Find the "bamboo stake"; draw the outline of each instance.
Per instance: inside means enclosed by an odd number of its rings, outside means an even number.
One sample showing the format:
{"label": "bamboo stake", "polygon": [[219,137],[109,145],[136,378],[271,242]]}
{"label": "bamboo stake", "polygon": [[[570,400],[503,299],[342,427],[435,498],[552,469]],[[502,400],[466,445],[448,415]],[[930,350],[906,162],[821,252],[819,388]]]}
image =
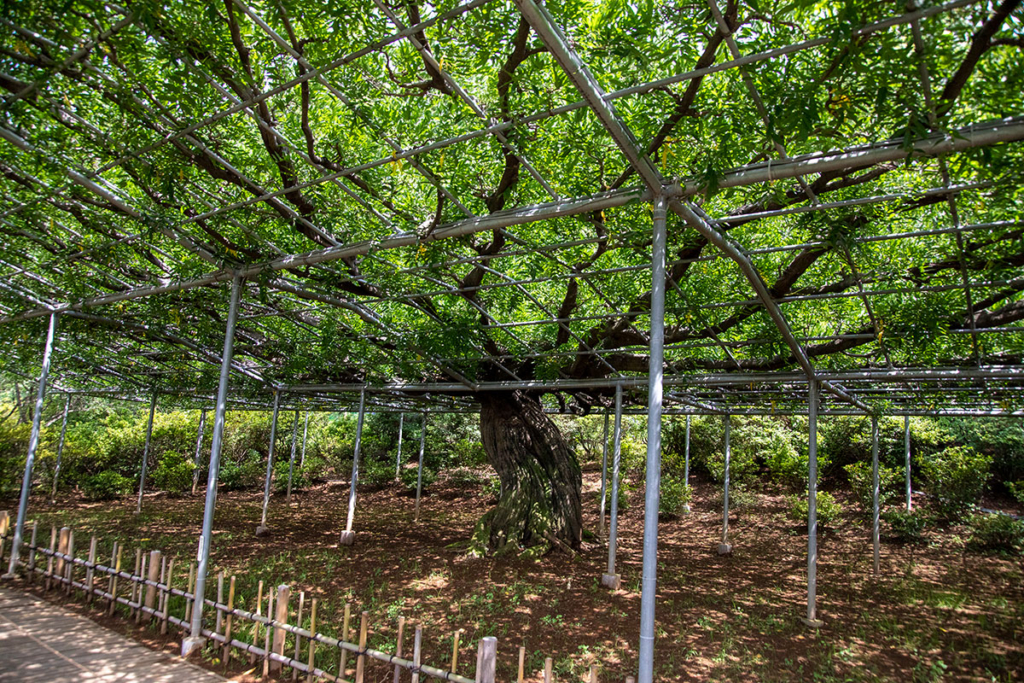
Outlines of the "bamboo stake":
{"label": "bamboo stake", "polygon": [[174,559],[170,559],[167,567],[165,587],[166,588],[163,606],[162,621],[160,631],[161,634],[166,634],[168,629],[169,608],[171,597],[171,587],[174,569]]}
{"label": "bamboo stake", "polygon": [[136,597],[136,591],[137,587],[136,578],[139,574],[142,566],[142,552],[141,548],[137,548],[136,550],[134,570],[132,573],[130,588],[129,612],[130,618],[134,618],[136,613],[134,605]]}
{"label": "bamboo stake", "polygon": [[225,643],[222,657],[226,669],[229,663],[231,648],[230,644],[232,636],[232,611],[234,607],[235,592],[236,586],[236,578],[233,574],[229,579],[228,600],[227,604],[228,610],[225,622]]}
{"label": "bamboo stake", "polygon": [[215,627],[214,631],[216,634],[220,634],[223,620],[223,610],[220,606],[224,601],[224,573],[222,569],[218,574],[217,579],[217,607],[215,611]]}
{"label": "bamboo stake", "polygon": [[419,683],[420,676],[419,673],[419,669],[421,660],[422,630],[422,626],[417,625],[414,637],[414,654],[413,658],[414,668],[412,676],[412,683]]}
{"label": "bamboo stake", "polygon": [[549,657],[545,659],[544,672],[544,677],[543,679],[544,683],[552,683],[552,677],[553,659]]}
{"label": "bamboo stake", "polygon": [[[57,553],[60,555],[66,554],[70,535],[70,528],[65,526],[60,529],[58,538]],[[63,556],[57,558],[54,571],[56,576],[63,580],[65,573],[65,561]],[[50,577],[54,576],[53,572]]]}
{"label": "bamboo stake", "polygon": [[[304,591],[300,591],[299,601],[296,618],[296,626],[301,628],[304,608]],[[301,638],[297,632],[294,636],[294,659],[299,660],[300,656]],[[295,681],[298,679],[298,670],[292,666],[292,680]]]}
{"label": "bamboo stake", "polygon": [[[313,673],[315,665],[315,650],[316,642],[314,638],[310,638],[308,645],[308,670],[306,679],[306,683],[312,683],[314,677]],[[309,632],[315,637],[316,631],[317,606],[318,602],[314,597],[311,604]]]}
{"label": "bamboo stake", "polygon": [[[148,573],[143,574],[149,582],[160,584],[160,574],[162,567],[162,552],[158,550],[152,550],[149,556],[149,568]],[[157,607],[158,589],[156,585],[144,585],[140,591],[140,595],[144,595],[143,604],[145,607],[153,609]],[[142,623],[148,623],[151,619],[151,615],[140,608],[140,618]]]}
{"label": "bamboo stake", "polygon": [[[350,604],[346,602],[344,606],[343,618],[342,635],[341,640],[345,642],[349,642],[350,620],[351,615]],[[343,648],[341,651],[339,661],[339,677],[344,678],[347,672],[346,668],[347,650]]]}
{"label": "bamboo stake", "polygon": [[520,646],[519,651],[518,668],[517,683],[523,683],[524,679],[525,658],[526,650],[525,646]]}
{"label": "bamboo stake", "polygon": [[[396,649],[396,657],[401,658],[402,656],[403,644],[404,637],[405,617],[400,615],[398,622],[398,627]],[[399,683],[400,677],[401,667],[395,664],[393,679],[393,683]]]}
{"label": "bamboo stake", "polygon": [[147,562],[148,558],[144,553],[141,557],[141,565],[136,576],[133,577],[133,581],[136,591],[137,599],[135,603],[135,620],[137,624],[141,623],[143,611],[142,609],[144,597],[144,588],[148,588],[142,582],[147,570]]}
{"label": "bamboo stake", "polygon": [[[284,625],[288,623],[289,611],[290,589],[288,585],[282,584],[277,587],[276,604],[276,612],[268,612],[268,617],[273,613],[273,618],[276,624]],[[283,656],[285,652],[285,643],[287,635],[287,631],[282,628],[275,626],[273,634],[272,644],[274,653]],[[280,671],[282,664],[277,661],[270,661],[270,672],[275,673]]]}
{"label": "bamboo stake", "polygon": [[271,649],[271,635],[274,629],[272,629],[274,609],[274,591],[268,591],[268,610],[267,615],[270,620],[270,622],[265,629],[264,642],[263,673],[262,671],[263,678],[269,677],[269,667],[270,663],[269,656]]}
{"label": "bamboo stake", "polygon": [[[259,580],[258,585],[258,590],[256,610],[256,616],[261,616],[263,592],[264,584],[263,580]],[[253,621],[253,644],[257,645],[259,641],[260,621]],[[252,664],[255,662],[255,656],[253,653],[249,653],[249,663]]]}
{"label": "bamboo stake", "polygon": [[114,544],[116,550],[115,573],[111,578],[111,584],[110,593],[111,595],[108,612],[111,617],[114,614],[117,603],[116,598],[116,594],[118,578],[117,574],[120,573],[122,565],[123,547],[117,541]]}
{"label": "bamboo stake", "polygon": [[64,587],[65,594],[71,596],[73,592],[72,588],[72,584],[74,576],[75,565],[74,560],[74,531],[69,529],[68,540],[68,546],[66,552],[69,558],[67,562],[66,576],[67,582]]}
{"label": "bamboo stake", "polygon": [[186,600],[185,621],[190,623],[193,606],[195,574],[196,567],[194,562],[190,563],[186,594]]}
{"label": "bamboo stake", "polygon": [[49,591],[51,586],[51,578],[53,573],[54,561],[53,553],[56,547],[57,531],[56,526],[51,526],[51,538],[49,548],[50,553],[48,557],[47,566],[45,577],[44,590]]}
{"label": "bamboo stake", "polygon": [[86,573],[86,584],[88,587],[86,593],[87,603],[90,607],[95,593],[94,576],[94,569],[96,562],[98,544],[98,540],[94,534],[90,541],[90,547],[88,557],[88,561]]}
{"label": "bamboo stake", "polygon": [[598,683],[597,667],[596,664],[591,664],[590,668],[590,672],[589,683]]}
{"label": "bamboo stake", "polygon": [[450,671],[454,674],[457,670],[460,637],[463,632],[463,629],[459,629],[454,633],[451,666]]}
{"label": "bamboo stake", "polygon": [[33,520],[32,525],[30,547],[28,563],[29,580],[34,583],[35,579],[36,565],[37,533],[38,522]]}
{"label": "bamboo stake", "polygon": [[368,612],[364,610],[361,614],[359,641],[359,654],[357,658],[355,683],[364,683],[365,665],[366,657],[364,653],[366,647],[368,631]]}

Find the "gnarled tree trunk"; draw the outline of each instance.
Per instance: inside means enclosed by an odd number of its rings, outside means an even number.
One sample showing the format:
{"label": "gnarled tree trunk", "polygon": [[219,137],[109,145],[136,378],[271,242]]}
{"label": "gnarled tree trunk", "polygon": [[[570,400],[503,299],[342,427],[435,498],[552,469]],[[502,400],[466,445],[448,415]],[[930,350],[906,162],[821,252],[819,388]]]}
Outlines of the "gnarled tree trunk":
{"label": "gnarled tree trunk", "polygon": [[481,395],[480,429],[483,446],[501,481],[501,496],[496,506],[482,517],[475,530],[471,552],[481,553],[489,550],[497,554],[528,549],[540,555],[554,545],[578,549],[582,541],[581,471],[574,454],[555,425],[543,411],[540,401],[521,392],[499,393],[485,392]]}

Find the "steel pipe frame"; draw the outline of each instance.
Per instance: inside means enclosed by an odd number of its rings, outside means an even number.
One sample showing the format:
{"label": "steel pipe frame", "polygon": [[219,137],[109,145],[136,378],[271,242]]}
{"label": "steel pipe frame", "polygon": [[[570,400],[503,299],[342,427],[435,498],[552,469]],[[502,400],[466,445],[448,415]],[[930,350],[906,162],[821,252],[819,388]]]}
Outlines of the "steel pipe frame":
{"label": "steel pipe frame", "polygon": [[615,410],[612,476],[608,547],[608,555],[607,576],[616,577],[615,567],[616,563],[618,524],[619,473],[621,458],[621,428],[623,409],[623,387],[621,383],[615,386]]}
{"label": "steel pipe frame", "polygon": [[305,415],[300,460],[300,470],[304,468],[305,455],[307,442],[309,418],[310,418],[310,411],[306,409]]}
{"label": "steel pipe frame", "polygon": [[71,394],[67,393],[63,412],[61,429],[56,458],[51,489],[51,503],[53,503],[56,495],[58,480],[62,462],[62,457],[65,441],[69,409],[71,400]]}
{"label": "steel pipe frame", "polygon": [[31,485],[34,462],[39,443],[42,415],[46,391],[46,382],[50,367],[55,335],[58,322],[58,314],[54,313],[50,316],[39,378],[37,395],[27,455],[24,470],[19,501],[18,514],[13,535],[8,570],[3,578],[14,579],[20,558],[20,547],[23,536]]}
{"label": "steel pipe frame", "polygon": [[360,394],[359,409],[357,423],[357,427],[353,458],[353,465],[350,480],[350,487],[347,518],[345,532],[350,534],[353,530],[354,517],[356,506],[357,487],[359,470],[359,462],[362,432],[364,420],[365,402],[365,389]]}
{"label": "steel pipe frame", "polygon": [[400,476],[402,444],[404,421],[404,413],[400,413],[396,462],[395,480],[398,481]]}
{"label": "steel pipe frame", "polygon": [[280,391],[276,389],[273,392],[274,397],[270,439],[268,449],[268,454],[262,510],[260,527],[266,527],[267,521],[267,513],[270,495],[270,488],[273,472],[273,458],[276,440],[276,432],[279,410]]}
{"label": "steel pipe frame", "polygon": [[207,410],[204,406],[201,411],[197,433],[197,437],[194,461],[194,466],[192,494],[195,495],[198,484],[201,467],[201,450],[204,437],[206,415]]}
{"label": "steel pipe frame", "polygon": [[152,432],[156,406],[158,396],[158,392],[154,390],[152,394],[147,425],[144,449],[140,477],[138,498],[135,513],[140,514],[142,510],[142,504],[145,482],[148,466],[149,453],[151,442]]}
{"label": "steel pipe frame", "polygon": [[202,531],[197,552],[197,569],[194,593],[194,604],[190,627],[190,635],[182,642],[182,656],[187,656],[203,646],[202,616],[205,603],[204,599],[216,498],[227,401],[231,358],[233,354],[233,343],[242,286],[242,275],[236,275],[233,280],[226,328],[212,439]]}
{"label": "steel pipe frame", "polygon": [[296,450],[298,429],[299,411],[295,409],[292,432],[292,440],[289,464],[289,468],[286,497],[286,503],[290,505],[292,488],[294,468],[296,454]]}
{"label": "steel pipe frame", "polygon": [[872,534],[873,556],[873,573],[877,577],[880,570],[880,499],[879,462],[879,434],[878,419],[877,415],[871,415],[872,450]]}
{"label": "steel pipe frame", "polygon": [[729,495],[730,473],[731,445],[731,414],[726,414],[724,418],[724,464],[723,487],[723,513],[721,543],[724,547],[728,542],[729,512]]}
{"label": "steel pipe frame", "polygon": [[414,514],[414,522],[418,524],[419,520],[420,505],[422,488],[422,478],[424,462],[425,448],[425,437],[427,425],[427,411],[422,412],[420,448],[417,469],[417,481]]}
{"label": "steel pipe frame", "polygon": [[609,423],[609,414],[606,409],[604,416],[603,427],[603,441],[601,479],[599,521],[599,532],[603,537],[605,530],[605,518],[607,491],[607,475],[608,453]]}
{"label": "steel pipe frame", "polygon": [[904,416],[905,463],[906,510],[909,514],[912,508],[911,459],[911,446],[910,425],[909,416]]}
{"label": "steel pipe frame", "polygon": [[819,395],[818,382],[812,379],[808,383],[808,428],[809,464],[808,481],[808,536],[807,611],[804,623],[811,627],[817,628],[822,624],[817,618],[816,608],[817,556],[818,558],[817,541],[817,423],[819,404]]}

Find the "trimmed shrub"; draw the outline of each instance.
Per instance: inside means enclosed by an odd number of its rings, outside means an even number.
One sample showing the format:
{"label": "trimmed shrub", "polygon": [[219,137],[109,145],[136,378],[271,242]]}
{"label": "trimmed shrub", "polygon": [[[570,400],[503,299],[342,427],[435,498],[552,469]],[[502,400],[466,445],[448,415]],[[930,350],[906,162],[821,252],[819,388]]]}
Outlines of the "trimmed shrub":
{"label": "trimmed shrub", "polygon": [[1007,482],[1007,488],[1010,493],[1018,503],[1024,505],[1024,480],[1014,482]]}
{"label": "trimmed shrub", "polygon": [[359,475],[360,484],[376,488],[383,488],[394,483],[395,479],[394,464],[391,462],[387,462],[372,459],[361,463]]}
{"label": "trimmed shrub", "polygon": [[927,480],[930,493],[942,518],[951,521],[957,521],[963,518],[972,508],[980,496],[988,480],[992,457],[981,454],[966,446],[950,447],[922,461],[920,468]]}
{"label": "trimmed shrub", "polygon": [[[418,469],[414,467],[409,467],[402,470],[400,478],[404,487],[410,491],[415,491],[417,486]],[[425,489],[435,482],[438,474],[424,464],[422,478],[422,487]]]}
{"label": "trimmed shrub", "polygon": [[162,490],[172,494],[180,494],[191,490],[193,475],[196,465],[189,459],[175,451],[167,451],[162,456],[157,467],[153,472],[152,477],[153,484],[158,490]]}
{"label": "trimmed shrub", "polygon": [[970,531],[968,545],[973,548],[981,550],[1008,552],[1019,552],[1024,546],[1024,522],[1005,515],[983,513],[972,516],[969,521]]}
{"label": "trimmed shrub", "polygon": [[682,478],[667,474],[662,477],[659,502],[659,517],[664,518],[672,518],[677,517],[684,513],[692,495],[691,487],[683,482]]}
{"label": "trimmed shrub", "polygon": [[881,518],[886,522],[895,541],[901,543],[920,543],[924,541],[923,532],[929,521],[928,517],[921,509],[914,509],[907,511],[901,508],[887,511],[881,514]]}
{"label": "trimmed shrub", "polygon": [[[831,493],[824,491],[818,491],[816,499],[817,524],[819,528],[830,528],[838,519],[842,509]],[[806,496],[794,495],[789,497],[789,507],[788,516],[792,521],[806,526],[808,517],[808,501]]]}
{"label": "trimmed shrub", "polygon": [[[872,466],[870,462],[861,461],[846,466],[845,469],[851,488],[864,512],[870,515],[873,510],[873,479]],[[880,509],[897,502],[900,497],[900,485],[904,480],[904,475],[898,470],[879,465],[879,503]]]}
{"label": "trimmed shrub", "polygon": [[134,482],[130,479],[110,470],[106,470],[85,479],[82,484],[82,491],[89,500],[112,500],[126,496],[132,491]]}
{"label": "trimmed shrub", "polygon": [[447,484],[462,488],[475,488],[484,484],[487,479],[476,471],[467,467],[458,467],[444,473],[444,479]]}

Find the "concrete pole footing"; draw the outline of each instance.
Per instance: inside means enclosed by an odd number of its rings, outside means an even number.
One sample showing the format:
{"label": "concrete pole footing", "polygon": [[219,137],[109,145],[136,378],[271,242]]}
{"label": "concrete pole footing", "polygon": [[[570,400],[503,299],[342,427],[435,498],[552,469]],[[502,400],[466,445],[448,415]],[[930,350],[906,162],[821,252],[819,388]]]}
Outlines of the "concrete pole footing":
{"label": "concrete pole footing", "polygon": [[182,640],[181,657],[187,658],[195,653],[199,652],[204,646],[206,642],[206,638],[188,637]]}
{"label": "concrete pole footing", "polygon": [[342,531],[340,535],[340,544],[343,545],[350,546],[354,544],[355,536],[356,532],[352,531]]}
{"label": "concrete pole footing", "polygon": [[728,543],[720,543],[717,548],[717,553],[720,555],[732,555],[732,545]]}
{"label": "concrete pole footing", "polygon": [[611,590],[619,590],[621,583],[621,574],[610,574],[606,573],[602,575],[601,583],[603,585]]}
{"label": "concrete pole footing", "polygon": [[265,537],[270,536],[271,532],[270,527],[265,525],[257,525],[255,533],[256,537]]}
{"label": "concrete pole footing", "polygon": [[800,621],[806,626],[813,629],[820,629],[823,625],[823,621],[818,619],[809,619],[805,617],[801,617]]}

